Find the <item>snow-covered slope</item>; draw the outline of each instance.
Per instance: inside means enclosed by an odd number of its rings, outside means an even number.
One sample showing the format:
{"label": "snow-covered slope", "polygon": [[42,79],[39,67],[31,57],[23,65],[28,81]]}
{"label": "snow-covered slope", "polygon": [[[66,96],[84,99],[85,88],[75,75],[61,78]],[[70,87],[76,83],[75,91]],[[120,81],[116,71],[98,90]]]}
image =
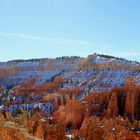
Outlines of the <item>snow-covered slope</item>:
{"label": "snow-covered slope", "polygon": [[62,72],[58,71],[23,71],[14,76],[9,76],[2,80],[1,81],[2,84],[6,87],[13,87],[18,85],[22,83],[23,82],[24,82],[29,79],[34,77],[35,79],[36,77],[36,81],[35,84],[40,84],[51,81],[53,78],[53,77],[57,76]]}
{"label": "snow-covered slope", "polygon": [[85,92],[86,93],[106,90],[110,90],[111,88],[123,86],[125,84],[125,80],[130,77],[134,78],[135,84],[140,84],[140,74],[139,69],[140,71],[140,66],[138,62],[134,62],[123,59],[117,58],[110,56],[94,54],[90,55],[86,58],[72,57],[65,57],[53,59],[28,60],[24,61],[24,60],[11,61],[6,63],[0,63],[0,72],[10,68],[18,71],[16,74],[10,75],[10,72],[8,70],[8,74],[5,74],[6,76],[0,80],[1,85],[3,85],[6,87],[12,87],[20,84],[31,78],[35,77],[36,79],[35,85],[36,84],[40,84],[44,83],[49,82],[55,77],[59,75],[60,75],[65,78],[65,82],[63,85],[63,89],[79,88]]}
{"label": "snow-covered slope", "polygon": [[93,92],[100,91],[109,90],[116,87],[120,87],[124,85],[127,78],[134,78],[135,84],[140,84],[140,79],[139,81],[140,73],[140,72],[137,71],[121,70],[114,71],[110,70],[96,70],[94,71],[88,71],[72,72],[68,72],[63,74],[63,75],[65,78],[65,84],[63,86],[64,89],[73,88],[79,88],[87,92]]}

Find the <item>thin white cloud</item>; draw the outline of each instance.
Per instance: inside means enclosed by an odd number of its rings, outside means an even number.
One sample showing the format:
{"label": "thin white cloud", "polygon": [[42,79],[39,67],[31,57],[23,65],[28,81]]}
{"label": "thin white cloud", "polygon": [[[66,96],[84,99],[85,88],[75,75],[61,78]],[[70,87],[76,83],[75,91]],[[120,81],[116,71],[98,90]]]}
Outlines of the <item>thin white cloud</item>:
{"label": "thin white cloud", "polygon": [[0,32],[0,36],[10,37],[14,37],[18,38],[27,39],[40,40],[53,40],[51,38],[40,36],[36,36],[27,34],[19,33],[12,33],[4,32]]}
{"label": "thin white cloud", "polygon": [[78,44],[91,46],[95,46],[95,43],[93,43],[81,40],[76,40],[67,38],[57,37],[53,39],[66,42],[72,42]]}
{"label": "thin white cloud", "polygon": [[90,42],[81,40],[77,40],[68,38],[58,37],[53,37],[53,38],[45,36],[40,36],[32,35],[21,33],[14,33],[4,32],[0,32],[0,36],[16,38],[26,39],[30,39],[40,41],[50,41],[55,42],[68,43],[72,43],[80,45],[95,46],[95,43]]}

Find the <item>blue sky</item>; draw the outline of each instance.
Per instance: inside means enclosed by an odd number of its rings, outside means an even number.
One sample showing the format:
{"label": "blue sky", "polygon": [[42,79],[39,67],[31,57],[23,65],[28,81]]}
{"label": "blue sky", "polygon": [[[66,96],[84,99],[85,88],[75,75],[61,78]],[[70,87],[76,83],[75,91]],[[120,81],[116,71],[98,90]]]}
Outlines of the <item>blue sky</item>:
{"label": "blue sky", "polygon": [[95,52],[98,53],[108,54],[129,59],[136,60],[140,61],[140,7],[140,0],[0,0],[0,61],[5,61],[13,59],[22,59],[52,57],[67,56],[76,55],[84,57]]}

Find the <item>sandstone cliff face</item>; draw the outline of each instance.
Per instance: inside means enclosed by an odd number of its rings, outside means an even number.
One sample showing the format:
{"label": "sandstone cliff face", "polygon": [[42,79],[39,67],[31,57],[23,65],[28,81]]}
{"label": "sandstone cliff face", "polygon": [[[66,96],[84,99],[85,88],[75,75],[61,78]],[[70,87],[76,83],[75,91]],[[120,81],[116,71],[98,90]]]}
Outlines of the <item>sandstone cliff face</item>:
{"label": "sandstone cliff face", "polygon": [[[93,139],[98,140],[128,140],[136,140],[140,138],[139,136],[134,133],[131,130],[127,129],[133,127],[131,123],[126,119],[126,120],[120,117],[115,117],[117,118],[111,119],[103,118],[102,120],[98,120],[100,119],[96,117],[92,117],[90,118],[85,118],[85,120],[83,122],[82,126],[80,130],[81,133],[80,134],[81,137],[84,137],[89,140]],[[127,126],[129,128],[126,128],[126,124]]]}
{"label": "sandstone cliff face", "polygon": [[17,74],[19,71],[19,69],[13,66],[14,67],[6,68],[1,68],[0,71],[0,80],[5,78],[9,76],[13,76]]}
{"label": "sandstone cliff face", "polygon": [[[6,80],[6,82],[10,82],[6,86],[12,87],[15,86],[32,77],[40,76],[43,74],[40,72],[45,72],[56,71],[60,74],[65,75],[68,73],[66,72],[70,73],[74,72],[75,73],[82,71],[88,70],[93,71],[93,70],[97,72],[100,70],[103,71],[109,71],[106,73],[110,73],[111,71],[117,73],[117,71],[121,71],[117,74],[122,73],[122,76],[125,76],[122,72],[126,72],[126,76],[128,71],[129,71],[131,75],[131,72],[137,73],[137,72],[133,70],[138,70],[140,69],[140,65],[138,63],[125,60],[112,57],[103,55],[95,54],[94,55],[90,55],[90,56],[86,58],[72,57],[65,57],[53,59],[32,60],[24,61],[20,60],[8,62],[3,64],[4,63],[0,63],[0,80],[1,80],[3,84],[6,83],[2,79],[8,78]],[[42,79],[46,78],[46,74],[45,76],[41,76],[44,77],[40,79]],[[122,84],[121,81],[117,83],[121,85]],[[99,74],[101,73],[97,74],[97,77],[101,75]],[[136,74],[134,77],[137,76]],[[29,75],[28,76],[28,77],[25,76]],[[102,83],[104,81],[103,79]],[[108,82],[111,83],[111,82],[112,81]],[[107,88],[109,86],[108,84]],[[16,79],[16,84],[15,82]]]}
{"label": "sandstone cliff face", "polygon": [[134,120],[134,115],[135,111],[134,113],[135,107],[135,93],[131,92],[128,92],[127,94],[125,108],[125,113],[127,117],[128,115],[128,119],[129,117],[133,122]]}
{"label": "sandstone cliff face", "polygon": [[87,103],[90,113],[95,115],[100,113],[101,116],[105,116],[109,118],[119,116],[117,115],[126,116],[133,122],[136,119],[140,119],[140,104],[139,106],[140,100],[139,102],[140,96],[140,91],[139,86],[133,87],[132,85],[130,88],[130,85],[128,89],[127,87],[115,89],[111,91],[106,92],[102,92],[96,93],[97,94],[92,93],[84,99]]}
{"label": "sandstone cliff face", "polygon": [[[115,92],[114,92],[111,94],[111,97],[108,104],[108,110],[107,111],[108,111],[112,114],[110,114],[111,117],[115,117],[115,116],[118,116],[118,99],[117,99],[117,96]],[[108,115],[109,115],[109,114]]]}
{"label": "sandstone cliff face", "polygon": [[[115,70],[125,69],[132,70],[136,70],[140,69],[140,66],[136,64],[136,65],[133,63],[129,62],[129,61],[116,58],[112,57],[113,56],[108,56],[97,54],[92,54],[94,55],[90,55],[87,57],[87,61],[81,66],[81,69],[92,70],[96,70],[94,69],[102,70],[106,69]],[[133,64],[133,68],[132,66]]]}
{"label": "sandstone cliff face", "polygon": [[65,119],[65,124],[68,125],[70,124],[70,128],[71,127],[75,129],[76,129],[80,128],[81,124],[84,119],[85,113],[86,115],[86,110],[85,106],[81,104],[81,103],[75,100],[69,100],[66,105],[67,106],[60,106],[60,107],[57,112],[54,113],[53,117],[54,117],[56,121],[64,121]]}
{"label": "sandstone cliff face", "polygon": [[[10,92],[6,95],[9,99],[3,104],[7,107],[12,104],[23,104],[53,101],[54,105],[54,112],[51,117],[48,117],[45,112],[37,111],[33,109],[26,113],[22,110],[13,116],[8,112],[0,114],[0,123],[9,121],[13,123],[18,122],[18,125],[24,125],[27,129],[29,133],[38,138],[42,139],[55,140],[66,139],[65,135],[68,134],[64,131],[66,130],[75,135],[76,139],[82,137],[88,140],[128,140],[139,140],[139,135],[132,131],[132,128],[139,128],[140,124],[138,120],[140,119],[140,87],[133,84],[139,82],[140,72],[136,71],[131,71],[129,70],[139,69],[139,65],[135,63],[120,60],[113,58],[108,58],[95,55],[87,57],[87,59],[75,58],[68,58],[50,59],[39,62],[18,62],[12,63],[7,67],[0,69],[1,76],[0,77],[1,86],[0,91],[4,90],[2,83],[6,83],[8,86],[12,82],[17,82],[16,86],[11,90],[15,93]],[[7,135],[7,140],[14,137],[10,133],[12,132],[20,137],[14,136],[17,139],[21,140],[22,134],[19,134],[16,129],[8,128],[8,133],[4,125],[0,131],[6,135]],[[20,101],[15,101],[13,98],[19,97],[23,100]],[[56,70],[58,72],[50,72]],[[92,70],[90,71],[83,71],[85,70]],[[135,77],[134,81],[132,77]],[[125,79],[127,79],[125,84]]]}
{"label": "sandstone cliff face", "polygon": [[25,138],[15,129],[3,127],[1,127],[0,130],[0,139],[3,140],[15,140],[13,139],[21,140],[25,140]]}

